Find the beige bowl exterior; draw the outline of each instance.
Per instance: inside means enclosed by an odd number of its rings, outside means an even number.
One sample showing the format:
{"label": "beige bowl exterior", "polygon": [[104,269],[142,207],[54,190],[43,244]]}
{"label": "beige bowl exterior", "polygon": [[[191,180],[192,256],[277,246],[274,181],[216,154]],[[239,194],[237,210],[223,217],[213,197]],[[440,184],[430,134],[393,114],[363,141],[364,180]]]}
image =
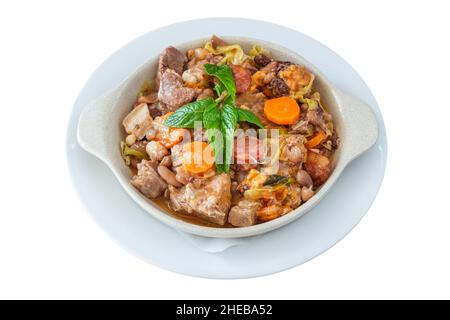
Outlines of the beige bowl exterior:
{"label": "beige bowl exterior", "polygon": [[[158,57],[154,57],[135,71],[116,88],[88,104],[83,111],[80,117],[78,127],[78,142],[85,150],[97,157],[107,164],[127,193],[146,211],[160,221],[177,229],[188,233],[206,237],[223,238],[238,238],[252,236],[265,233],[283,226],[301,217],[315,206],[326,195],[346,166],[354,159],[374,145],[378,137],[378,128],[375,116],[369,106],[357,99],[342,92],[332,84],[310,63],[296,53],[275,44],[256,39],[237,37],[222,37],[230,43],[238,43],[247,51],[255,44],[259,44],[270,51],[273,57],[278,60],[286,60],[304,65],[316,75],[314,88],[320,92],[324,104],[332,115],[341,142],[332,162],[333,172],[327,181],[310,200],[288,214],[274,220],[253,226],[241,228],[218,228],[195,225],[176,218],[162,210],[149,199],[144,196],[129,183],[132,173],[122,160],[119,146],[124,134],[121,123],[135,101],[137,93],[145,80],[152,80],[156,73]],[[184,51],[190,48],[202,46],[207,39],[200,39],[179,45],[174,44],[179,50]]]}

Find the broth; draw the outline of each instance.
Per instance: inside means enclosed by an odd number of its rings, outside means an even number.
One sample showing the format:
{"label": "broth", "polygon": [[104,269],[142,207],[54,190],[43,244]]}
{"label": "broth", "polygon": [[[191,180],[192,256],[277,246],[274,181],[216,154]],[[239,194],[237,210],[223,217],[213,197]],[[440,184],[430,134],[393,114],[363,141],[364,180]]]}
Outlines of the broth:
{"label": "broth", "polygon": [[168,205],[168,199],[163,196],[150,200],[152,201],[166,213],[171,215],[176,218],[192,224],[208,227],[221,228],[229,228],[233,227],[231,224],[227,223],[223,226],[213,223],[204,220],[197,217],[196,216],[181,212],[177,212],[171,209]]}

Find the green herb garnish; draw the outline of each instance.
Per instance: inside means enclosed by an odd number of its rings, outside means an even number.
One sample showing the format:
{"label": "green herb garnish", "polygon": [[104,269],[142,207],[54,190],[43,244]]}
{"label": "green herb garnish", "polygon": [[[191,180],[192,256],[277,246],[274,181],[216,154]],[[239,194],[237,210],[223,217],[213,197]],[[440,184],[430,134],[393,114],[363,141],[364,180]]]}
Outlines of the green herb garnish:
{"label": "green herb garnish", "polygon": [[208,130],[206,132],[208,140],[214,151],[215,155],[216,168],[219,173],[224,172],[229,172],[230,164],[232,160],[234,143],[234,133],[238,122],[245,121],[253,124],[263,129],[261,121],[250,111],[235,107],[236,91],[236,87],[231,68],[225,65],[204,64],[205,70],[208,74],[217,78],[219,82],[214,89],[219,97],[216,99],[208,98],[190,103],[180,108],[167,118],[164,124],[171,127],[184,128],[193,128],[196,121],[202,121],[203,127]]}
{"label": "green herb garnish", "polygon": [[276,175],[271,175],[264,181],[263,186],[270,186],[286,184],[288,181],[288,177],[284,176]]}
{"label": "green herb garnish", "polygon": [[215,101],[211,97],[190,103],[177,110],[171,115],[168,117],[164,123],[167,126],[179,128],[194,128],[194,123],[197,121],[203,121],[203,114],[206,107],[215,105]]}
{"label": "green herb garnish", "polygon": [[236,108],[238,116],[238,121],[241,122],[248,122],[257,126],[260,128],[262,128],[264,127],[259,118],[252,112],[248,110],[240,108]]}

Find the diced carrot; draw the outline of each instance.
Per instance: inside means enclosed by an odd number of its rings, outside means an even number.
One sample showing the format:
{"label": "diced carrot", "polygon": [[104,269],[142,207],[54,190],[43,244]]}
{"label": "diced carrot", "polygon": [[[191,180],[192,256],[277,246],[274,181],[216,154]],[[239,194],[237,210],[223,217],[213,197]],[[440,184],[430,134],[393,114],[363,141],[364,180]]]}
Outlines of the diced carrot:
{"label": "diced carrot", "polygon": [[182,155],[182,162],[187,172],[194,173],[200,173],[205,172],[212,168],[214,164],[214,153],[212,147],[208,143],[200,141],[194,141],[184,145]]}
{"label": "diced carrot", "polygon": [[264,113],[267,119],[277,124],[283,125],[287,125],[296,123],[300,116],[300,108],[295,100],[289,97],[280,97],[278,98],[270,99],[266,101],[264,108]]}
{"label": "diced carrot", "polygon": [[314,136],[305,143],[305,147],[309,149],[313,149],[315,147],[319,145],[325,140],[327,136],[325,132],[323,131],[318,131]]}
{"label": "diced carrot", "polygon": [[159,141],[163,146],[167,148],[171,148],[175,145],[182,141],[185,134],[186,133],[186,129],[172,128],[170,128],[168,133],[169,134],[165,136],[160,140]]}

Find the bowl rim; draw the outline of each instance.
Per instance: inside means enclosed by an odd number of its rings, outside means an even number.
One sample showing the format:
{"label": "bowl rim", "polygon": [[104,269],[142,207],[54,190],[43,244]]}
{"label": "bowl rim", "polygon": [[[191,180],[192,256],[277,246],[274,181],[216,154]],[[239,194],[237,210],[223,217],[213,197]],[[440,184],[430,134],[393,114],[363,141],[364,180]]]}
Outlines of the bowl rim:
{"label": "bowl rim", "polygon": [[[80,136],[80,124],[78,130],[78,140],[81,146],[86,150],[99,158],[107,164],[129,196],[147,212],[162,222],[181,231],[200,236],[215,238],[241,238],[266,233],[281,227],[301,217],[317,205],[335,183],[344,169],[354,158],[345,159],[341,156],[337,157],[332,173],[325,183],[321,186],[317,193],[309,200],[285,215],[273,220],[255,225],[246,227],[227,228],[204,226],[190,223],[180,219],[168,213],[154,203],[152,199],[148,199],[132,186],[129,182],[129,177],[124,177],[111,159],[90,148]],[[316,78],[320,78],[321,83],[330,90],[330,94],[336,105],[336,113],[340,114],[342,125],[340,137],[343,138],[342,131],[345,131],[346,119],[341,113],[342,102],[340,98],[341,92],[329,81],[317,67],[303,57],[298,53],[292,50],[272,42],[250,37],[228,36],[220,36],[224,39],[236,39],[236,43],[245,42],[255,44],[262,44],[268,47],[269,50],[277,50],[297,61],[301,61],[307,68],[313,72]],[[90,103],[92,109],[107,100],[112,100],[112,108],[117,108],[119,97],[123,94],[126,87],[138,74],[150,64],[155,62],[159,55],[150,58],[131,73],[116,87],[103,96]],[[179,47],[206,40],[208,38],[203,37],[178,44],[172,46]],[[342,152],[345,148],[345,140],[341,138],[341,144],[338,151]],[[80,117],[79,124],[82,122],[84,111]],[[358,156],[365,151],[364,149]],[[88,109],[87,105],[84,109]]]}

